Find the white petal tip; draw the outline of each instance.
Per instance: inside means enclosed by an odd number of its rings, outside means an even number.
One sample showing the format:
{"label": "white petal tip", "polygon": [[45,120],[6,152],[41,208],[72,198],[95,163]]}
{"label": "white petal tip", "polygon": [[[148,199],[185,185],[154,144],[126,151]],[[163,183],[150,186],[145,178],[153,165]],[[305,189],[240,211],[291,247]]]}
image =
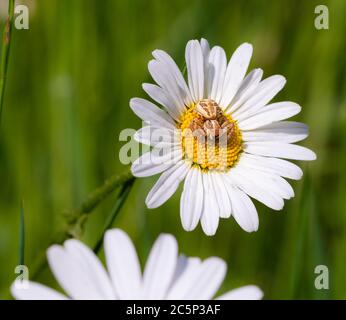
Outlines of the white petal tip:
{"label": "white petal tip", "polygon": [[59,245],[55,245],[57,244],[50,246],[47,250],[47,254],[48,260],[54,256],[55,256],[57,252],[60,252],[60,250],[63,250],[63,247]]}
{"label": "white petal tip", "polygon": [[145,201],[145,203],[148,209],[154,209],[154,208],[150,202],[149,201]]}
{"label": "white petal tip", "polygon": [[143,90],[146,91],[147,91],[147,89],[152,85],[148,83],[143,83],[142,86]]}
{"label": "white petal tip", "polygon": [[316,160],[317,158],[317,156],[315,152],[311,151],[311,155],[309,160],[312,161]]}
{"label": "white petal tip", "polygon": [[253,49],[253,47],[251,43],[246,42],[242,44],[241,47],[245,48],[252,51]]}
{"label": "white petal tip", "polygon": [[137,108],[138,104],[138,102],[139,98],[131,98],[129,102],[130,107],[133,111]]}
{"label": "white petal tip", "polygon": [[161,205],[155,205],[157,204],[153,203],[151,199],[147,199],[146,198],[145,203],[148,209],[155,209],[159,207]]}
{"label": "white petal tip", "polygon": [[241,228],[245,231],[249,233],[253,233],[258,231],[258,225],[256,226],[248,226],[244,227],[246,226],[241,226]]}
{"label": "white petal tip", "polygon": [[204,260],[204,262],[212,263],[212,264],[216,265],[224,272],[226,272],[227,267],[227,263],[222,259],[218,257],[214,256],[213,256]]}
{"label": "white petal tip", "polygon": [[217,223],[213,224],[214,223],[207,223],[202,217],[201,221],[201,225],[202,229],[205,234],[205,235],[209,236],[213,236],[217,233],[216,232],[218,228],[219,222],[218,220]]}
{"label": "white petal tip", "polygon": [[131,98],[129,102],[130,106],[132,105],[136,102],[137,98]]}
{"label": "white petal tip", "polygon": [[161,51],[158,49],[156,49],[152,51],[153,58],[154,56],[156,58],[157,53],[158,53]]}
{"label": "white petal tip", "polygon": [[135,164],[132,164],[131,169],[130,169],[133,176],[136,177],[140,177],[139,174],[138,176],[135,168],[136,167]]}
{"label": "white petal tip", "polygon": [[109,238],[111,236],[116,237],[114,236],[118,237],[121,236],[121,237],[125,236],[128,237],[127,233],[122,230],[118,228],[114,228],[114,229],[107,230],[105,234],[105,238]]}
{"label": "white petal tip", "polygon": [[285,77],[282,75],[274,75],[270,77],[267,79],[271,78],[273,82],[274,81],[277,81],[276,85],[281,89],[279,91],[285,86],[287,81]]}
{"label": "white petal tip", "polygon": [[302,158],[300,159],[303,161],[313,161],[317,159],[317,157],[316,153],[311,150],[307,148],[303,148],[305,149],[305,152]]}
{"label": "white petal tip", "polygon": [[205,235],[210,237],[215,235],[217,230],[218,229],[213,230],[215,229],[206,228],[203,228],[203,230],[205,234]]}
{"label": "white petal tip", "polygon": [[177,242],[175,237],[172,235],[167,233],[163,233],[159,235],[158,240],[162,241],[166,241],[170,242],[175,246],[177,246]]}
{"label": "white petal tip", "polygon": [[190,232],[194,230],[195,230],[196,226],[192,225],[187,225],[182,222],[182,226],[185,231]]}

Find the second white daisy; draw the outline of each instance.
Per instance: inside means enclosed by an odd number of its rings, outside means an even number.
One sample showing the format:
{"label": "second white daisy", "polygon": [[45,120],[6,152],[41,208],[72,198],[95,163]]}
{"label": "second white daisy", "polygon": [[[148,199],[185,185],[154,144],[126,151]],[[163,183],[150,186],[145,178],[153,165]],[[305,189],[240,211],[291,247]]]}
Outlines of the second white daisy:
{"label": "second white daisy", "polygon": [[[68,296],[41,284],[29,281],[25,287],[20,280],[15,281],[11,288],[12,295],[17,299],[26,300],[59,300],[64,299],[87,300],[97,300],[101,299],[110,300],[120,299],[137,300],[167,299],[180,300],[195,300],[212,299],[219,288],[226,274],[227,265],[221,258],[213,257],[203,260],[196,257],[187,257],[178,254],[178,247],[176,239],[170,234],[161,234],[156,241],[152,248],[145,266],[143,275],[136,251],[132,242],[126,233],[118,228],[106,232],[104,246],[108,272],[107,272],[98,258],[91,249],[78,240],[73,239],[65,241],[64,246],[54,245],[48,249],[47,254],[49,265],[55,277]],[[263,293],[257,286],[247,285],[227,292],[217,298],[224,300],[257,300],[262,298]]]}

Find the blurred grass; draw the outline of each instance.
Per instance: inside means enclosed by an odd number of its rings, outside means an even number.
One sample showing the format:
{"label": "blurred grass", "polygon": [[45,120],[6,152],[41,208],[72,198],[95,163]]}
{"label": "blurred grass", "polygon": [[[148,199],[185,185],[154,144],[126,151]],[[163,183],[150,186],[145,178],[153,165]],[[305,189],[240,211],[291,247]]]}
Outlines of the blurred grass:
{"label": "blurred grass", "polygon": [[[277,99],[297,101],[304,109],[296,119],[308,123],[312,131],[306,144],[318,153],[318,161],[302,165],[305,174],[302,181],[293,182],[297,197],[287,202],[283,212],[276,213],[256,203],[260,217],[260,230],[254,234],[243,233],[233,220],[222,220],[216,237],[207,238],[200,229],[190,233],[182,230],[179,214],[179,194],[157,210],[145,209],[144,200],[155,178],[138,180],[115,224],[128,232],[135,241],[142,261],[146,258],[151,245],[161,231],[173,233],[178,239],[180,252],[205,257],[216,255],[226,260],[229,266],[228,275],[222,290],[251,283],[257,284],[265,291],[265,297],[283,299],[346,298],[346,205],[344,199],[346,192],[346,75],[345,58],[346,2],[342,0],[323,1],[330,9],[330,30],[314,29],[314,9],[321,1],[220,1],[150,1],[72,0],[28,1],[30,8],[30,30],[14,30],[0,141],[0,298],[4,297],[15,276],[14,269],[18,262],[18,236],[21,199],[25,201],[26,261],[29,267],[48,242],[59,221],[59,215],[64,209],[76,207],[86,195],[111,174],[125,170],[119,162],[118,153],[123,143],[118,141],[119,132],[125,128],[138,128],[140,123],[127,106],[132,96],[145,96],[140,83],[151,81],[146,67],[153,49],[162,48],[170,53],[182,68],[184,61],[184,46],[189,39],[205,37],[213,44],[223,45],[229,56],[240,43],[247,41],[255,45],[251,67],[262,67],[266,76],[277,73],[287,77],[288,83]],[[105,201],[92,215],[87,227],[85,242],[94,246],[114,203],[116,194]],[[314,288],[315,265],[326,264],[330,272],[330,290],[321,292]],[[40,280],[55,285],[48,270]],[[0,11],[5,7],[0,0]]]}

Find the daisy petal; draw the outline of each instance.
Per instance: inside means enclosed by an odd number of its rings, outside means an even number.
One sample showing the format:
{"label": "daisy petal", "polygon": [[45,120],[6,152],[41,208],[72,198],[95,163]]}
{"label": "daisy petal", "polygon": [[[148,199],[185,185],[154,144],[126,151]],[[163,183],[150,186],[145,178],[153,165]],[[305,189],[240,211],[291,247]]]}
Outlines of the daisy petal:
{"label": "daisy petal", "polygon": [[24,288],[18,283],[13,283],[11,287],[11,293],[13,297],[17,300],[66,300],[67,297],[52,289],[38,283],[29,281],[28,283],[28,287]]}
{"label": "daisy petal", "polygon": [[244,153],[242,156],[242,163],[251,168],[261,171],[274,174],[279,175],[286,178],[297,180],[301,179],[303,173],[301,169],[296,165],[288,161],[282,159],[265,157]]}
{"label": "daisy petal", "polygon": [[[256,186],[266,190],[269,193],[277,196],[284,199],[289,199],[293,197],[294,193],[293,189],[286,180],[274,174],[269,174],[262,171],[256,170],[248,166],[243,162],[234,170],[236,174],[239,174],[244,177],[247,177],[250,185]],[[283,204],[280,199],[281,205],[281,209],[279,206],[278,208],[272,207],[275,210],[282,210]],[[232,173],[229,174],[232,175]]]}
{"label": "daisy petal", "polygon": [[188,81],[191,94],[194,102],[196,102],[203,98],[204,92],[204,65],[203,54],[202,49],[200,43],[196,40],[192,40],[187,43],[185,54],[186,63],[187,67],[188,75]]}
{"label": "daisy petal", "polygon": [[182,300],[188,298],[189,293],[194,286],[196,282],[198,282],[199,277],[198,271],[200,270],[201,262],[200,258],[185,258],[184,268],[178,277],[172,282],[172,286],[169,290],[169,292],[166,298],[169,300]]}
{"label": "daisy petal", "polygon": [[[132,174],[136,177],[147,177],[155,175],[163,172],[170,168],[173,165],[164,163],[158,164],[153,164],[149,162],[143,160],[143,163],[141,163],[141,160],[137,159],[132,165],[131,170]],[[150,155],[146,156],[147,153],[141,157],[147,156],[149,159]]]}
{"label": "daisy petal", "polygon": [[181,72],[176,64],[169,54],[162,50],[156,50],[152,53],[156,60],[159,61],[162,66],[162,68],[168,70],[172,75],[175,80],[178,91],[180,94],[185,104],[185,105],[189,105],[193,102],[190,93],[189,89]]}
{"label": "daisy petal", "polygon": [[84,299],[88,300],[101,299],[115,299],[115,295],[113,289],[110,285],[110,280],[107,274],[99,260],[93,252],[89,248],[79,241],[74,239],[65,241],[64,247],[56,245],[51,246],[47,252],[47,256],[50,267],[55,277],[63,289],[74,299]]}
{"label": "daisy petal", "polygon": [[181,148],[171,148],[158,149],[154,149],[144,154],[132,163],[131,170],[134,176],[139,177],[145,177],[154,175],[162,172],[172,167],[175,163],[181,159],[182,155]]}
{"label": "daisy petal", "polygon": [[212,178],[215,192],[216,198],[219,208],[220,217],[223,218],[229,218],[231,215],[231,205],[227,190],[227,188],[224,183],[223,178],[224,180],[224,175],[220,175],[219,173],[214,173],[213,175],[212,173]]}
{"label": "daisy petal", "polygon": [[255,178],[255,177],[248,173],[245,168],[244,170],[239,170],[239,168],[236,168],[229,173],[228,176],[232,185],[236,186],[250,196],[264,204],[270,208],[274,210],[281,210],[285,204],[282,199],[275,191],[273,184],[265,185],[261,182],[259,183]]}
{"label": "daisy petal", "polygon": [[175,106],[176,111],[179,115],[186,111],[185,103],[185,99],[189,99],[186,96],[186,92],[180,89],[174,76],[170,71],[170,70],[165,68],[165,65],[156,60],[151,60],[148,65],[149,72],[154,80],[164,91],[166,96]]}
{"label": "daisy petal", "polygon": [[207,97],[214,100],[219,104],[222,96],[222,92],[227,63],[226,55],[224,51],[221,47],[216,46],[212,48],[210,53],[207,65],[206,78]]}
{"label": "daisy petal", "polygon": [[212,299],[215,294],[219,288],[224,278],[226,273],[227,267],[225,263],[222,259],[215,257],[210,257],[197,266],[191,269],[195,271],[193,276],[190,272],[191,279],[184,279],[187,281],[186,285],[189,285],[189,289],[185,291],[184,299],[191,300],[207,300]]}
{"label": "daisy petal", "polygon": [[283,76],[278,75],[274,75],[260,82],[257,87],[255,92],[236,110],[232,114],[235,120],[241,119],[245,119],[250,116],[256,113],[264,106],[271,101],[280,90],[285,86],[286,80]]}
{"label": "daisy petal", "polygon": [[180,109],[178,109],[172,100],[167,95],[165,90],[158,86],[153,84],[144,83],[142,86],[143,89],[151,98],[164,107],[173,119],[178,122],[180,121]]}
{"label": "daisy petal", "polygon": [[219,209],[215,194],[215,192],[211,178],[210,173],[206,173],[202,175],[203,179],[204,200],[203,211],[201,221],[202,228],[206,235],[211,236],[215,234],[218,227],[219,221]]}
{"label": "daisy petal", "polygon": [[232,213],[235,219],[239,225],[244,231],[249,232],[253,232],[258,230],[259,221],[257,212],[255,207],[253,203],[249,197],[242,191],[234,187],[230,192],[231,197],[232,209]]}
{"label": "daisy petal", "polygon": [[223,87],[223,91],[222,98],[220,102],[222,108],[227,108],[235,95],[241,84],[243,80],[250,62],[253,50],[252,45],[247,43],[244,43],[236,49],[229,62],[226,71]]}
{"label": "daisy petal", "polygon": [[[289,199],[294,197],[294,192],[291,186],[286,180],[279,176],[273,174],[269,174],[262,171],[255,170],[249,167],[244,164],[242,164],[241,168],[242,172],[246,172],[247,176],[252,178],[252,180],[261,181],[261,185],[267,190],[275,194],[284,199]],[[240,171],[240,166],[239,169]]]}
{"label": "daisy petal", "polygon": [[217,298],[217,300],[258,300],[262,299],[263,295],[263,293],[257,286],[249,285],[248,286],[244,286],[230,291],[224,294]]}
{"label": "daisy petal", "polygon": [[242,132],[242,137],[244,141],[276,141],[288,143],[294,143],[305,139],[308,135],[308,126],[303,123],[290,121],[282,121],[270,124],[259,128],[255,130],[247,131]]}
{"label": "daisy petal", "polygon": [[120,299],[129,299],[140,298],[141,278],[141,274],[140,265],[134,245],[126,233],[119,229],[114,229],[106,232],[104,240],[104,246],[107,265],[114,287]]}
{"label": "daisy petal", "polygon": [[244,145],[244,150],[248,153],[264,156],[272,157],[276,157],[295,160],[300,160],[311,161],[316,159],[316,154],[309,149],[298,145],[276,142],[245,142]]}
{"label": "daisy petal", "polygon": [[181,276],[185,271],[188,266],[188,260],[191,259],[182,254],[181,253],[178,257],[178,258],[174,274],[172,279],[172,283],[171,284],[175,283]]}
{"label": "daisy petal", "polygon": [[180,211],[181,219],[183,227],[186,231],[191,231],[195,229],[198,223],[202,213],[203,207],[203,191],[202,174],[200,169],[192,167],[187,175],[185,180],[184,189],[181,197],[180,206]]}
{"label": "daisy petal", "polygon": [[253,130],[273,123],[279,121],[289,118],[297,114],[301,111],[301,107],[297,104],[292,102],[277,102],[279,103],[274,103],[266,106],[254,115],[246,119],[242,120],[242,117],[238,117],[239,127],[243,130]]}
{"label": "daisy petal", "polygon": [[146,204],[148,208],[156,208],[160,206],[170,198],[174,194],[178,187],[180,183],[185,177],[189,169],[189,165],[188,165],[182,160],[162,174],[154,186],[150,191],[146,199]]}
{"label": "daisy petal", "polygon": [[228,112],[232,112],[240,107],[254,92],[261,80],[263,75],[263,70],[258,68],[251,71],[244,79],[241,84],[228,109],[227,110]]}
{"label": "daisy petal", "polygon": [[140,129],[135,133],[134,138],[137,142],[155,147],[163,148],[172,146],[173,147],[180,143],[178,136],[178,132],[165,128],[160,128],[149,126],[145,126]]}
{"label": "daisy petal", "polygon": [[161,299],[165,298],[169,286],[174,275],[178,257],[178,253],[177,242],[173,236],[166,234],[161,234],[154,244],[145,267],[143,279],[143,296],[146,299]]}
{"label": "daisy petal", "polygon": [[210,52],[210,46],[207,40],[203,38],[202,38],[200,42],[201,47],[202,49],[203,57],[205,61],[207,60]]}
{"label": "daisy petal", "polygon": [[210,47],[208,42],[206,39],[202,38],[200,42],[201,49],[202,49],[203,58],[204,72],[203,70],[204,76],[204,92],[203,96],[206,97],[208,96],[207,80],[208,66],[208,61],[210,53]]}
{"label": "daisy petal", "polygon": [[154,126],[166,128],[175,129],[175,125],[173,120],[168,113],[162,110],[152,103],[144,99],[138,98],[132,98],[130,101],[130,106],[134,113],[144,121],[149,124]]}

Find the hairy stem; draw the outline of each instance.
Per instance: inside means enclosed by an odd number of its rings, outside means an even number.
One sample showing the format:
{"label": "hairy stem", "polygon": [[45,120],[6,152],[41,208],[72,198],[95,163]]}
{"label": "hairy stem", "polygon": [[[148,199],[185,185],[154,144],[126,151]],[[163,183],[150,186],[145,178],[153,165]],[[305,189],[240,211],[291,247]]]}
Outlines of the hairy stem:
{"label": "hairy stem", "polygon": [[72,210],[65,211],[63,215],[66,222],[65,230],[63,230],[66,234],[68,236],[76,238],[80,238],[81,234],[83,230],[83,226],[86,220],[89,213],[105,198],[116,189],[130,181],[135,180],[130,170],[129,170],[122,174],[116,174],[112,176],[105,180],[104,184],[89,194],[85,201],[83,201],[79,208]]}
{"label": "hairy stem", "polygon": [[[84,225],[90,213],[110,194],[115,190],[122,187],[117,201],[115,207],[113,218],[110,219],[112,224],[126,199],[135,179],[130,170],[129,170],[121,174],[117,174],[110,177],[99,187],[89,194],[86,199],[78,208],[72,210],[68,210],[63,213],[64,223],[62,227],[52,238],[51,244],[61,244],[66,240],[70,238],[80,238],[84,231]],[[35,279],[47,265],[46,253],[42,252],[37,257],[31,270],[31,279]]]}

